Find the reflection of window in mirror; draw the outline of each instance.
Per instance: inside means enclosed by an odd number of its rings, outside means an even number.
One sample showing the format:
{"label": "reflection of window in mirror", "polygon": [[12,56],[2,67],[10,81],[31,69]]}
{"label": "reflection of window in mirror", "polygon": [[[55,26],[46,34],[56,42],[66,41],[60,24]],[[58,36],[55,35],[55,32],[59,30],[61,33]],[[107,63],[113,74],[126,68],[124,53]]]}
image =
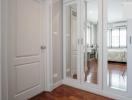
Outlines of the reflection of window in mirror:
{"label": "reflection of window in mirror", "polygon": [[[126,48],[126,37],[127,27],[126,22],[121,22],[124,24],[116,27],[109,27],[107,31],[107,47],[110,48]],[[111,25],[109,24],[108,24],[109,26]],[[114,23],[113,24],[114,26]]]}

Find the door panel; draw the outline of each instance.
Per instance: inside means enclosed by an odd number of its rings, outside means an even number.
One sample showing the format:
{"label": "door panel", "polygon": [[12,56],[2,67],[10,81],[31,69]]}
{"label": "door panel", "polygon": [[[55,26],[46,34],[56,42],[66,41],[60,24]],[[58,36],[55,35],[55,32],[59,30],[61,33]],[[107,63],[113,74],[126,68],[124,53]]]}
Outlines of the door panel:
{"label": "door panel", "polygon": [[26,100],[39,93],[44,89],[42,83],[44,79],[42,78],[44,74],[41,73],[43,73],[42,68],[43,70],[41,63],[41,53],[42,53],[40,48],[41,46],[41,36],[42,26],[41,6],[41,2],[38,0],[12,0],[9,4],[10,9],[9,11],[10,16],[14,16],[9,18],[10,23],[9,25],[11,33],[9,39],[10,51],[8,48],[9,53],[10,63],[10,72],[9,76],[10,80],[9,89],[10,100]]}
{"label": "door panel", "polygon": [[16,36],[16,44],[17,42],[16,49],[17,57],[26,56],[31,56],[35,55],[35,56],[39,55],[40,51],[40,30],[41,32],[40,27],[41,23],[40,22],[40,5],[37,1],[31,0],[21,0],[17,1],[17,17],[16,21],[17,19],[16,25],[17,23]]}
{"label": "door panel", "polygon": [[22,65],[16,67],[16,74],[15,72],[16,76],[16,80],[17,84],[16,82],[17,89],[16,87],[17,90],[16,93],[20,93],[24,91],[29,89],[30,88],[34,88],[32,87],[36,86],[40,84],[40,69],[39,71],[40,67],[40,63],[38,61],[37,63],[33,63]]}

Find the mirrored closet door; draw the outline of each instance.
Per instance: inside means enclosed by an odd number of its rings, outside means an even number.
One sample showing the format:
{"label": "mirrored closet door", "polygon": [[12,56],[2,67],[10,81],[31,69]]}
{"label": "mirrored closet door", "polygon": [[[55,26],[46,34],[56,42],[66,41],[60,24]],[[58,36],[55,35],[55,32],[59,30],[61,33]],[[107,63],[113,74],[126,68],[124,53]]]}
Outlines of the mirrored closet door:
{"label": "mirrored closet door", "polygon": [[67,1],[69,0],[64,0],[63,11],[63,61],[64,75],[64,79],[72,79],[77,80],[82,83],[89,87],[101,88],[102,76],[102,0],[99,2],[101,0],[75,0]]}
{"label": "mirrored closet door", "polygon": [[67,78],[77,80],[79,78],[78,71],[78,64],[79,60],[78,62],[79,51],[78,40],[79,42],[78,37],[78,27],[77,29],[78,25],[78,10],[77,1],[73,0],[72,2],[67,2],[69,3],[64,4],[63,9],[64,7],[64,16],[63,20],[64,19],[63,23],[64,27],[63,32],[64,30],[63,39],[63,56],[64,54],[63,65],[65,66],[64,69],[65,73],[64,71],[64,77]]}
{"label": "mirrored closet door", "polygon": [[132,63],[128,61],[130,61],[132,54],[130,50],[132,50],[131,39],[132,30],[131,27],[132,24],[129,24],[132,18],[132,17],[128,9],[130,9],[129,7],[131,6],[132,8],[132,2],[131,2],[127,0],[106,0],[104,3],[104,25],[104,46],[103,44],[104,50],[104,58],[103,56],[104,62],[104,79],[105,89],[116,93],[122,95],[120,94],[124,95],[124,94],[128,95],[129,84],[131,83],[131,79],[128,77],[131,77],[130,74],[132,75],[130,71]]}
{"label": "mirrored closet door", "polygon": [[98,86],[99,85],[101,81],[100,80],[101,72],[100,70],[102,66],[101,67],[102,61],[102,54],[101,56],[102,50],[102,40],[101,36],[102,36],[101,30],[102,28],[100,27],[102,23],[101,12],[102,14],[102,8],[100,4],[99,0],[82,0],[81,5],[81,17],[81,24],[82,30],[81,37],[83,41],[82,45],[81,46],[81,60],[82,58],[81,67],[82,70],[81,73],[82,82],[83,82],[88,85]]}
{"label": "mirrored closet door", "polygon": [[132,8],[132,0],[64,0],[63,3],[63,69],[64,83],[68,85],[97,93],[108,96],[113,96],[113,98],[126,100],[131,97],[132,99],[132,77],[131,79],[132,73],[132,35],[132,13],[129,12]]}

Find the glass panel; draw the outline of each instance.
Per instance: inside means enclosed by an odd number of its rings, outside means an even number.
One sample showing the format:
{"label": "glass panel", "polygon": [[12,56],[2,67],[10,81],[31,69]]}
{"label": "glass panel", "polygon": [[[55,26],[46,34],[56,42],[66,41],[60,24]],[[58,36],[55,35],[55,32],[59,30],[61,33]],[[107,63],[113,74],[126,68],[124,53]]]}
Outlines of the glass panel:
{"label": "glass panel", "polygon": [[107,10],[108,18],[108,30],[109,32],[107,34],[107,51],[108,71],[108,76],[107,83],[109,87],[115,89],[123,91],[126,91],[127,89],[127,52],[126,39],[127,31],[126,33],[127,27],[127,20],[124,16],[123,7],[124,9],[124,1],[122,0],[107,0],[108,2],[108,12]]}
{"label": "glass panel", "polygon": [[77,51],[78,53],[77,46],[77,8],[76,4],[73,4],[66,7],[66,76],[74,79],[77,79]]}
{"label": "glass panel", "polygon": [[85,14],[84,12],[85,19],[84,23],[85,29],[85,33],[83,41],[84,40],[85,40],[84,51],[84,75],[85,73],[84,80],[86,82],[96,84],[98,83],[98,75],[97,77],[98,73],[98,38],[97,40],[98,34],[98,4],[97,0],[89,0],[88,2],[88,0],[84,2],[85,8]]}

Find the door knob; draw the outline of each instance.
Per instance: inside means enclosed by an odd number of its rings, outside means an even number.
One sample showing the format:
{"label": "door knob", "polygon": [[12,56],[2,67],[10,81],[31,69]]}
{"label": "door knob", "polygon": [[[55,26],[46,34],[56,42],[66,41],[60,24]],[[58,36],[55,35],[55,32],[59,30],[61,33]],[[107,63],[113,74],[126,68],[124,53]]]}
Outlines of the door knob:
{"label": "door knob", "polygon": [[46,49],[46,46],[41,46],[42,51],[43,50]]}

